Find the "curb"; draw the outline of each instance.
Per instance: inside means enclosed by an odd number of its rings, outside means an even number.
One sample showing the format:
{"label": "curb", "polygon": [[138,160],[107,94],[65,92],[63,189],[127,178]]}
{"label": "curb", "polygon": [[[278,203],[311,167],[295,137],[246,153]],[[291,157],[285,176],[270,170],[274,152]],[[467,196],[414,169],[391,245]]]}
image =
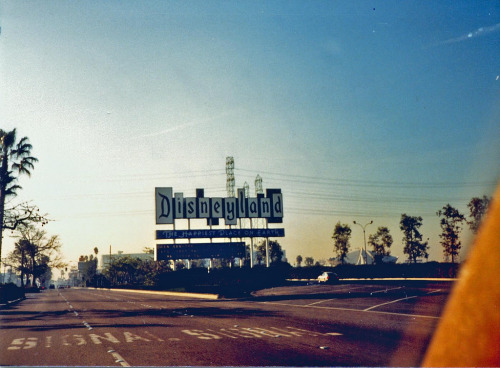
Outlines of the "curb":
{"label": "curb", "polygon": [[22,297],[17,299],[9,301],[8,301],[5,303],[0,304],[0,309],[5,308],[3,307],[8,307],[21,301],[26,299],[26,297]]}
{"label": "curb", "polygon": [[[338,281],[436,281],[449,282],[453,282],[458,280],[458,278],[342,278]],[[316,278],[312,279],[288,279],[285,281],[298,282],[315,282],[319,281]]]}
{"label": "curb", "polygon": [[125,292],[134,293],[147,294],[160,295],[171,296],[188,297],[192,298],[205,299],[214,300],[219,299],[219,294],[210,294],[198,293],[178,292],[160,291],[146,290],[124,289],[115,289],[97,288],[97,290],[104,290],[118,292]]}

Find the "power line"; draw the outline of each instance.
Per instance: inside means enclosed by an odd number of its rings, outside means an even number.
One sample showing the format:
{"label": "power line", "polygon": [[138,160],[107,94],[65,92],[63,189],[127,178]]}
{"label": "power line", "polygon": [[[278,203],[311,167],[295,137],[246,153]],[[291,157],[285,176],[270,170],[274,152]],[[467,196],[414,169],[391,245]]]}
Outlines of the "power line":
{"label": "power line", "polygon": [[[412,182],[380,181],[357,180],[321,177],[302,175],[298,175],[260,171],[269,176],[269,180],[277,180],[289,182],[310,184],[342,186],[377,187],[385,188],[389,187],[406,188],[441,188],[458,187],[481,186],[489,186],[497,184],[493,181],[481,182]],[[235,169],[237,171],[253,173],[253,170],[241,169]]]}
{"label": "power line", "polygon": [[130,174],[107,175],[106,177],[98,176],[80,176],[76,177],[72,176],[71,179],[79,180],[96,180],[97,177],[99,180],[108,182],[121,181],[141,181],[152,180],[175,179],[181,179],[197,177],[216,177],[221,176],[226,174],[223,170],[200,170],[198,171],[192,171],[180,173],[168,174]]}

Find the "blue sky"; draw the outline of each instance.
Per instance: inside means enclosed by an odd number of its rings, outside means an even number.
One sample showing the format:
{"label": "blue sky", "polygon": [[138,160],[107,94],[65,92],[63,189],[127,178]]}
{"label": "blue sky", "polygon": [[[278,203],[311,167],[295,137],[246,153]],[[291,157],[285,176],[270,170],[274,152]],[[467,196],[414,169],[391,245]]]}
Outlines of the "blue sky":
{"label": "blue sky", "polygon": [[[234,156],[237,188],[248,182],[253,193],[256,174],[262,175],[264,188],[283,188],[286,237],[280,240],[292,262],[298,254],[326,259],[333,256],[331,237],[335,223],[374,222],[366,231],[372,234],[378,226],[389,226],[394,239],[392,253],[404,260],[398,223],[402,213],[423,216],[423,235],[431,241],[431,259],[442,260],[437,211],[448,203],[466,212],[466,203],[474,196],[491,195],[499,178],[500,136],[500,62],[497,54],[500,37],[500,7],[498,2],[302,1],[155,1],[133,2],[105,1],[0,1],[0,115],[3,129],[17,128],[19,136],[28,136],[34,147],[33,154],[40,160],[31,178],[21,178],[23,189],[16,200],[31,200],[55,220],[46,229],[61,236],[65,256],[70,261],[97,248],[136,252],[154,244],[154,186],[172,186],[174,190],[193,196],[195,188],[205,188],[207,196],[225,195],[225,156]],[[362,245],[362,229],[353,226],[352,248]],[[470,244],[470,234],[464,230],[464,244]]]}

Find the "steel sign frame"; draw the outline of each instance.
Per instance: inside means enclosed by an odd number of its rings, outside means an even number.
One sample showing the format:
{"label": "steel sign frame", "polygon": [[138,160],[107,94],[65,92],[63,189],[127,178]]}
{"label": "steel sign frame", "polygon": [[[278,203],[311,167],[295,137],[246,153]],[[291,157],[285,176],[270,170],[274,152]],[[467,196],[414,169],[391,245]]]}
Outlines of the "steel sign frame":
{"label": "steel sign frame", "polygon": [[[283,200],[281,189],[266,189],[266,195],[260,193],[255,197],[247,198],[244,189],[238,189],[236,197],[204,197],[204,189],[196,189],[196,197],[184,197],[184,193],[174,193],[172,187],[156,187],[155,192],[155,212],[157,225],[173,225],[173,230],[156,230],[156,240],[173,240],[173,244],[156,244],[156,260],[163,260],[215,258],[240,258],[240,262],[245,257],[246,249],[245,244],[241,239],[250,237],[250,264],[253,268],[253,238],[268,238],[266,245],[266,264],[269,268],[269,253],[267,247],[269,243],[269,237],[284,237],[285,233],[283,228],[268,229],[268,223],[283,223]],[[266,228],[256,228],[242,229],[240,220],[240,229],[230,227],[238,224],[238,220],[244,218],[251,220],[259,218],[265,219]],[[191,219],[205,219],[210,229],[191,229]],[[178,219],[186,219],[188,223],[188,230],[176,230],[175,224]],[[212,225],[218,225],[221,218],[230,229],[212,229]],[[231,242],[213,243],[212,238],[228,238]],[[191,239],[210,239],[210,243],[191,243]],[[187,239],[188,243],[176,243],[176,239]],[[232,242],[232,238],[240,238],[240,242]]]}

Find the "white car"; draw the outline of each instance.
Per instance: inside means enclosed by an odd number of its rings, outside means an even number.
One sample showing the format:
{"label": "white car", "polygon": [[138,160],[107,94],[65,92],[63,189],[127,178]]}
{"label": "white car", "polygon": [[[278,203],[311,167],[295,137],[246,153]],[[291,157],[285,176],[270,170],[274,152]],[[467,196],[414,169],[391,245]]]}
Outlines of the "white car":
{"label": "white car", "polygon": [[319,275],[317,279],[318,283],[334,283],[339,281],[339,279],[338,275],[332,272],[324,272],[320,275]]}

